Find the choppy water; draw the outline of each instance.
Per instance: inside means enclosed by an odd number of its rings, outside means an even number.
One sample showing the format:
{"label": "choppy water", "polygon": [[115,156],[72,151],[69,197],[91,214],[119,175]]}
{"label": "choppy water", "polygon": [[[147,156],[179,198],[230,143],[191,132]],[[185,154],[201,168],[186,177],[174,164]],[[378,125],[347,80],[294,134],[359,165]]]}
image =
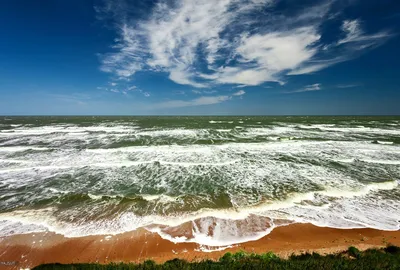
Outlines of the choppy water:
{"label": "choppy water", "polygon": [[69,236],[80,236],[92,234],[113,234],[145,227],[174,242],[197,242],[204,245],[219,246],[260,238],[278,225],[287,222],[310,222],[320,226],[344,228],[366,227],[389,230],[400,230],[400,117],[0,117],[0,236],[39,231],[53,231]]}

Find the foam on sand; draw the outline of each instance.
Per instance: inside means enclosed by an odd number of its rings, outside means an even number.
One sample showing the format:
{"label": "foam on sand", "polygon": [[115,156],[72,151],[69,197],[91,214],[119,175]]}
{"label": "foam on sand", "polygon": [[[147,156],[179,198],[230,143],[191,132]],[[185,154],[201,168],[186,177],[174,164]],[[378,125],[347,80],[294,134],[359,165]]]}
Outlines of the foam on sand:
{"label": "foam on sand", "polygon": [[[278,225],[274,223],[274,219],[289,220],[279,225],[287,224],[291,222],[310,222],[319,226],[326,226],[340,228],[356,228],[369,227],[387,230],[399,230],[395,208],[400,207],[400,203],[394,204],[390,201],[381,200],[381,209],[367,203],[373,197],[371,192],[375,192],[397,188],[398,182],[392,181],[385,183],[378,183],[365,186],[362,190],[350,192],[326,191],[296,195],[285,201],[261,204],[253,207],[219,210],[203,209],[195,213],[189,213],[177,216],[149,216],[140,217],[130,213],[121,213],[112,218],[95,222],[86,220],[83,212],[75,212],[82,219],[77,223],[71,224],[56,218],[57,208],[47,208],[39,210],[21,211],[0,214],[0,224],[4,224],[0,230],[3,236],[9,234],[13,229],[19,227],[18,232],[23,234],[26,227],[26,233],[36,231],[51,231],[63,234],[68,237],[74,237],[103,234],[112,235],[134,230],[141,227],[145,227],[149,230],[157,233],[163,238],[175,243],[186,242],[192,242],[207,246],[225,246],[259,239],[269,233]],[[151,201],[156,200],[160,203],[169,203],[177,199],[171,197],[142,195],[146,200]],[[302,203],[302,202],[317,201],[329,197],[336,198],[334,202],[322,207]],[[348,214],[352,214],[350,219],[343,215],[342,207],[345,207]],[[101,195],[89,195],[94,200],[99,200]],[[365,212],[360,211],[367,206],[369,217],[365,216]],[[189,224],[190,229],[184,224]]]}

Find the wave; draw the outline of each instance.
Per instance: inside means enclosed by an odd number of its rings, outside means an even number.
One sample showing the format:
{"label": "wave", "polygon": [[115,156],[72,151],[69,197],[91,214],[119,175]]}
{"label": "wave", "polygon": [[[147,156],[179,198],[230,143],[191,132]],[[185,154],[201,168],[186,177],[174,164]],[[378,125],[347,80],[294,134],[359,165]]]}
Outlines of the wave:
{"label": "wave", "polygon": [[50,148],[42,147],[24,146],[0,146],[0,152],[15,152],[30,151],[28,150],[35,151],[47,151],[51,150]]}
{"label": "wave", "polygon": [[[36,210],[18,210],[8,213],[0,213],[0,234],[3,236],[14,233],[13,228],[17,228],[18,233],[27,233],[45,231],[51,231],[62,234],[68,237],[77,237],[91,235],[113,235],[142,228],[158,234],[163,238],[175,243],[188,242],[217,247],[231,245],[259,239],[270,233],[274,228],[295,222],[309,222],[319,226],[326,226],[340,228],[355,228],[368,227],[387,230],[399,230],[398,218],[393,210],[400,206],[399,202],[381,200],[380,206],[374,205],[368,206],[365,200],[374,200],[370,193],[397,188],[399,184],[395,181],[380,183],[372,183],[359,190],[345,192],[337,190],[329,190],[303,194],[294,194],[289,200],[263,204],[251,207],[219,210],[205,209],[196,212],[179,215],[160,216],[154,215],[138,216],[130,212],[121,212],[109,219],[93,220],[85,220],[81,210],[74,213],[79,217],[74,224],[63,220],[72,220],[65,217],[59,221],[57,217],[58,209],[53,207]],[[75,200],[123,199],[123,197],[111,197],[86,194],[88,195],[68,195],[69,200]],[[131,201],[143,199],[147,201],[158,200],[158,203],[168,204],[176,198],[161,195],[157,196],[149,195],[143,195]],[[335,201],[330,200],[330,204],[319,207],[308,203],[310,201],[328,197],[334,197]],[[369,217],[362,214],[365,207],[369,212]],[[345,217],[345,213],[352,214],[351,218]],[[350,206],[358,211],[347,209]],[[343,213],[343,206],[347,210]]]}
{"label": "wave", "polygon": [[393,143],[394,142],[386,141],[376,141],[376,143],[384,145],[392,145]]}
{"label": "wave", "polygon": [[41,231],[53,231],[71,237],[99,234],[109,235],[144,228],[174,242],[191,242],[201,244],[200,250],[208,250],[206,246],[214,246],[210,250],[260,238],[275,228],[293,222],[310,222],[316,225],[343,228],[368,227],[389,230],[399,229],[398,214],[400,196],[398,184],[400,179],[398,130],[378,123],[353,122],[349,123],[322,124],[317,122],[305,125],[307,119],[298,123],[274,123],[246,118],[207,118],[197,122],[182,124],[177,122],[170,125],[165,121],[120,122],[111,124],[103,123],[87,127],[73,124],[60,124],[44,127],[26,125],[9,127],[0,131],[0,235]]}
{"label": "wave", "polygon": [[335,161],[339,162],[348,163],[354,163],[361,162],[379,164],[396,165],[400,164],[400,160],[390,160],[376,159],[372,159],[354,158],[349,158],[347,159],[336,159]]}
{"label": "wave", "polygon": [[46,135],[58,133],[63,133],[73,135],[86,135],[90,133],[125,133],[123,134],[135,132],[141,127],[135,125],[123,126],[109,126],[103,125],[82,127],[70,125],[55,125],[51,126],[29,127],[29,128],[17,126],[13,129],[0,131],[0,135],[5,136],[31,136]]}
{"label": "wave", "polygon": [[[253,200],[252,195],[257,202],[259,196],[269,196],[283,187],[290,185],[295,189],[302,192],[330,186],[344,188],[359,186],[359,176],[366,181],[373,181],[386,177],[374,164],[399,165],[400,152],[396,151],[397,146],[384,146],[371,144],[367,142],[332,142],[326,141],[318,142],[289,140],[266,143],[234,143],[218,145],[156,146],[143,146],[106,149],[88,149],[69,151],[36,152],[16,157],[1,156],[0,169],[1,177],[16,186],[23,185],[17,180],[22,177],[27,181],[31,179],[35,181],[38,176],[46,179],[56,172],[72,176],[79,175],[82,180],[88,177],[100,177],[96,184],[102,190],[114,188],[114,179],[121,179],[120,183],[141,188],[148,188],[155,185],[161,190],[172,190],[176,192],[178,187],[186,187],[179,192],[192,192],[209,193],[205,185],[221,187],[226,191],[237,195],[235,202],[241,204],[246,200]],[[390,166],[392,178],[400,174],[398,166]],[[366,176],[362,171],[375,170]],[[346,166],[346,170],[341,170],[338,164]],[[129,174],[129,183],[124,180]],[[349,168],[357,171],[348,173]],[[53,176],[50,181],[57,181]],[[285,192],[278,195],[284,196]],[[188,187],[194,188],[188,191]],[[84,182],[79,184],[85,186]]]}
{"label": "wave", "polygon": [[142,128],[136,123],[130,124],[110,125],[102,124],[93,126],[61,125],[30,127],[26,125],[0,131],[0,145],[14,146],[23,144],[35,147],[39,146],[61,149],[85,148],[90,149],[117,148],[129,145],[135,146],[146,145],[185,145],[196,144],[207,145],[222,144],[232,142],[243,142],[256,143],[273,141],[277,138],[294,138],[300,140],[314,141],[319,140],[336,140],[343,141],[364,139],[377,142],[379,144],[385,144],[385,139],[392,141],[396,144],[400,133],[397,129],[386,128],[356,127],[344,127],[328,124],[320,124],[304,125],[292,123],[280,123],[273,125],[269,123],[264,126],[255,126],[251,123],[242,123],[238,126],[233,125],[242,121],[225,121],[209,120],[213,122],[212,126],[197,127],[189,126],[185,128],[181,127],[172,128],[168,127],[156,127]]}
{"label": "wave", "polygon": [[209,123],[212,124],[228,123],[229,123],[231,122],[225,121],[220,121],[210,120]]}

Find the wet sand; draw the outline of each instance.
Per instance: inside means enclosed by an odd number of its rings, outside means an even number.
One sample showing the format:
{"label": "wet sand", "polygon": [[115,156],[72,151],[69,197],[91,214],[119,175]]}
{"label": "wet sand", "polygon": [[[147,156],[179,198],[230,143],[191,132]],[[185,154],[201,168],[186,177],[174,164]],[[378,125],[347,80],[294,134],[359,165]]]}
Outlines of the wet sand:
{"label": "wet sand", "polygon": [[0,269],[11,269],[30,268],[45,263],[92,263],[129,262],[141,262],[150,258],[160,263],[173,258],[179,258],[188,260],[217,259],[227,252],[236,252],[240,250],[259,253],[271,251],[282,257],[286,257],[294,253],[310,252],[315,251],[322,254],[339,252],[346,249],[350,246],[355,246],[361,249],[385,246],[389,243],[400,246],[400,231],[383,231],[371,229],[336,229],[319,227],[309,224],[292,224],[274,229],[270,234],[259,240],[236,245],[222,251],[206,252],[200,251],[200,246],[193,243],[183,243],[175,244],[167,240],[162,239],[159,235],[143,229],[132,232],[110,236],[91,236],[75,238],[68,238],[52,233],[41,233],[11,236],[0,239]]}

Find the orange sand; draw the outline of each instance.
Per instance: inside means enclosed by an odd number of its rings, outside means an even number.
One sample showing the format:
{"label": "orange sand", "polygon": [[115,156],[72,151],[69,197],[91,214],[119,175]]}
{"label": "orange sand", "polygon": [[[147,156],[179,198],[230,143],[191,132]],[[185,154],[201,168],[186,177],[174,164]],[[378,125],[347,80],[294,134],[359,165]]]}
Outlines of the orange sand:
{"label": "orange sand", "polygon": [[0,239],[0,269],[13,268],[13,269],[30,268],[45,263],[81,263],[96,262],[100,263],[119,262],[139,262],[150,259],[160,262],[175,258],[180,258],[188,260],[217,259],[227,252],[235,252],[241,250],[259,253],[271,251],[282,257],[286,257],[290,254],[315,251],[321,253],[332,253],[344,250],[352,245],[362,249],[384,246],[388,243],[400,246],[400,231],[382,231],[371,229],[337,229],[317,227],[310,224],[293,224],[276,228],[270,234],[259,240],[236,245],[223,251],[209,252],[198,251],[199,245],[190,243],[175,244],[160,237],[156,234],[142,230],[111,236],[93,236],[74,238],[68,238],[52,233],[17,235]]}

